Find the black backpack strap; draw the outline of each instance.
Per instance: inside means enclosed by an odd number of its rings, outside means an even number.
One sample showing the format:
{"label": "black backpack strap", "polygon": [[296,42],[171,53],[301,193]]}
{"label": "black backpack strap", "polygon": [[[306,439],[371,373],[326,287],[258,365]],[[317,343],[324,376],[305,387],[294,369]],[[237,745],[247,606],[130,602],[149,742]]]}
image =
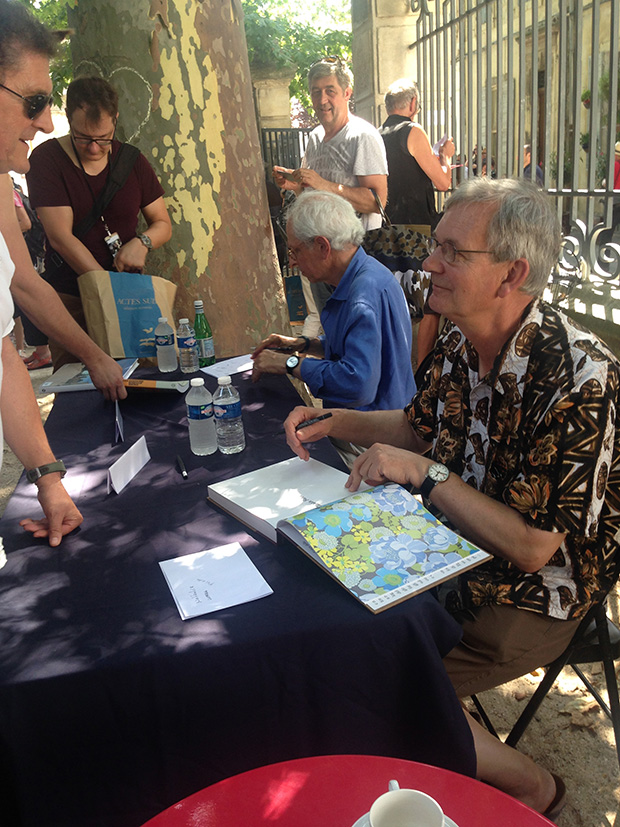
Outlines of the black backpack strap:
{"label": "black backpack strap", "polygon": [[122,144],[110,170],[110,174],[104,188],[95,202],[91,211],[74,230],[73,234],[78,238],[82,238],[97,222],[105,209],[116,194],[125,184],[135,164],[140,153],[138,148],[128,144]]}

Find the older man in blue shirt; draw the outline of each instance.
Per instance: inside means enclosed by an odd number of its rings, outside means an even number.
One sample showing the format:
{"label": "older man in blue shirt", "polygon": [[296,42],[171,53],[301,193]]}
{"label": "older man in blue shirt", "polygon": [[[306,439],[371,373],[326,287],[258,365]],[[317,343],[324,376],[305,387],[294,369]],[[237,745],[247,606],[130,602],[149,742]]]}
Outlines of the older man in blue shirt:
{"label": "older man in blue shirt", "polygon": [[289,255],[311,282],[323,282],[334,289],[320,316],[325,335],[314,339],[271,334],[255,349],[253,377],[256,382],[262,373],[288,373],[304,381],[313,395],[331,406],[363,410],[386,410],[405,407],[415,389],[411,365],[411,322],[402,290],[393,275],[359,247],[364,235],[363,226],[350,204],[337,194],[310,190],[300,196],[289,211],[287,227]]}

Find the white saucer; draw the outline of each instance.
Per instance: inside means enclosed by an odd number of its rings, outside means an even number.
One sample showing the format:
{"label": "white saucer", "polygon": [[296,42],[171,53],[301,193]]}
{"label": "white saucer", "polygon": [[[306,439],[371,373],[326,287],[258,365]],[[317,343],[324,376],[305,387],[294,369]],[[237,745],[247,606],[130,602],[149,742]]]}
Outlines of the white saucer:
{"label": "white saucer", "polygon": [[[355,822],[351,827],[370,827],[369,813],[366,813]],[[444,827],[458,827],[458,825],[451,819],[448,816],[444,815]]]}

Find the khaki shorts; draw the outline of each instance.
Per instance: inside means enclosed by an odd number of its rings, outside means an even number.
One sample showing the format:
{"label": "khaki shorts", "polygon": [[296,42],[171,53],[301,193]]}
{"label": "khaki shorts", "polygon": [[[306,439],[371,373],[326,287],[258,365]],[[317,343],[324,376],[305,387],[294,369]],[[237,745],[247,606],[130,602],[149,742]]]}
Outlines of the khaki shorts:
{"label": "khaki shorts", "polygon": [[463,621],[463,640],[442,660],[459,698],[465,697],[502,684],[548,664],[561,654],[573,637],[580,620],[560,620],[529,611],[506,605],[493,605],[473,609]]}

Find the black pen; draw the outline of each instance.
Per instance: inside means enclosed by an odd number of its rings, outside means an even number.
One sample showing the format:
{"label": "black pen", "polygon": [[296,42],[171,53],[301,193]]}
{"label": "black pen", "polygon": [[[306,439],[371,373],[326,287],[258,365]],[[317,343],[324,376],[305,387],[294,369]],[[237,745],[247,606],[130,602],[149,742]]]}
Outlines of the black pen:
{"label": "black pen", "polygon": [[271,351],[281,353],[293,353],[297,351],[298,347],[296,346],[283,346],[281,347],[270,347],[264,348]]}
{"label": "black pen", "polygon": [[184,463],[183,460],[180,455],[177,455],[176,459],[178,467],[180,471],[183,478],[184,479],[188,479],[188,474]]}
{"label": "black pen", "polygon": [[332,417],[332,413],[326,413],[322,415],[315,418],[309,419],[304,421],[297,426],[295,430],[296,432],[304,428],[308,427],[328,418]]}

